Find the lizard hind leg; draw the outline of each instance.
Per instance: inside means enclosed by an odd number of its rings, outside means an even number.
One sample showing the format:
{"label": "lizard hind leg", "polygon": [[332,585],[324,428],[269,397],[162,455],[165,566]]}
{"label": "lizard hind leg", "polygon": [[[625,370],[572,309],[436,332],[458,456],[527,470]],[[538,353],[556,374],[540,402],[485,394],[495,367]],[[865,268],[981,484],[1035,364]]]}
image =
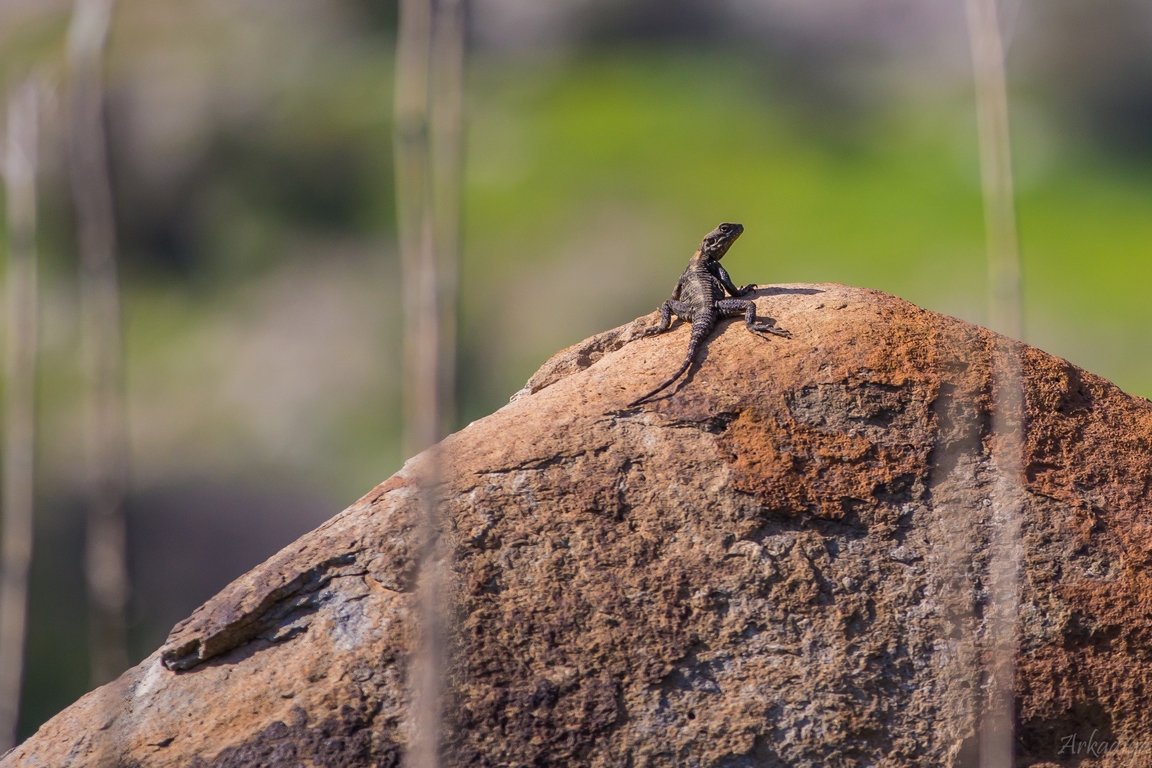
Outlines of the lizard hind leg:
{"label": "lizard hind leg", "polygon": [[662,333],[671,327],[673,313],[680,318],[685,319],[688,311],[688,307],[678,300],[671,299],[664,302],[659,309],[660,315],[659,324],[644,331],[640,338],[642,338]]}
{"label": "lizard hind leg", "polygon": [[791,338],[791,333],[787,330],[776,327],[774,319],[769,318],[757,319],[755,303],[751,300],[735,299],[727,299],[717,302],[717,309],[722,316],[731,317],[744,316],[746,326],[749,331],[764,338],[768,338],[768,334],[787,338]]}

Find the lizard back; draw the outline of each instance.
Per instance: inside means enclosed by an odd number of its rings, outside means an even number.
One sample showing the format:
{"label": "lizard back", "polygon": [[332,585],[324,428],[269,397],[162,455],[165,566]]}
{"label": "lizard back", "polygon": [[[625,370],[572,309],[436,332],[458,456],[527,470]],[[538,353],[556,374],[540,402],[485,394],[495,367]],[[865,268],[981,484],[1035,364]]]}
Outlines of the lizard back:
{"label": "lizard back", "polygon": [[694,317],[714,314],[716,302],[724,298],[724,290],[722,284],[708,269],[707,260],[698,250],[680,277],[679,300],[692,308]]}

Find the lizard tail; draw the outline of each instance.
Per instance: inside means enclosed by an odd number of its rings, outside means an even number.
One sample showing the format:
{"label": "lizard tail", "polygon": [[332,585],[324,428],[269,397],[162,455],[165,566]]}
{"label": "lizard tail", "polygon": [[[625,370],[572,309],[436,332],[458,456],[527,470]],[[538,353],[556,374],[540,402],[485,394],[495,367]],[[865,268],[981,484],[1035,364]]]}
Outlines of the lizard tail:
{"label": "lizard tail", "polygon": [[692,363],[693,356],[691,351],[678,371],[667,380],[656,388],[639,398],[628,404],[627,407],[632,408],[644,402],[665,389],[678,380],[688,369]]}

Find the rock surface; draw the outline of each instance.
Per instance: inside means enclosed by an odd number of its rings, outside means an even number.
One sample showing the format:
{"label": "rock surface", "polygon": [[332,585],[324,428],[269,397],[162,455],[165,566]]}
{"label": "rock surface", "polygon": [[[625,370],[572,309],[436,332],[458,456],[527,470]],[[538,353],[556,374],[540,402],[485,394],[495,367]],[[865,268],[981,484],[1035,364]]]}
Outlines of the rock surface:
{"label": "rock surface", "polygon": [[[717,329],[692,377],[669,396],[632,410],[624,405],[663,379],[685,353],[687,329],[628,344],[654,315],[585,341],[550,360],[508,406],[442,442],[443,528],[453,620],[445,765],[718,766],[975,765],[988,655],[987,608],[993,515],[990,356],[997,346],[1022,355],[1026,390],[1016,740],[1020,765],[1146,765],[1152,750],[1152,405],[1067,362],[881,293],[833,285],[796,285],[760,289],[757,304],[794,338],[764,341],[732,322]],[[165,646],[117,680],[85,696],[0,761],[1,766],[398,766],[412,737],[407,665],[418,640],[416,592],[420,510],[415,480],[425,453],[341,514],[242,577],[175,628]]]}

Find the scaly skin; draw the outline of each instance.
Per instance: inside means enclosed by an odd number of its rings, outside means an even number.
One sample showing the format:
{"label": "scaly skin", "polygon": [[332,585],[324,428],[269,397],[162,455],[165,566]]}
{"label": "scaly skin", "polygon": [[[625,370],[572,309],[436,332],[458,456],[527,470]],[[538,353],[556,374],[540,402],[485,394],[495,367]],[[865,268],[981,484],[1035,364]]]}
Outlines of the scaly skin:
{"label": "scaly skin", "polygon": [[752,291],[755,285],[750,284],[737,288],[719,261],[743,231],[743,225],[735,223],[722,223],[707,235],[681,275],[671,298],[660,305],[660,324],[644,333],[645,337],[663,332],[670,327],[672,315],[692,324],[686,360],[675,374],[655,389],[630,403],[628,407],[635,407],[667,388],[679,379],[692,365],[698,347],[711,332],[720,318],[744,315],[747,330],[767,339],[769,334],[788,338],[791,333],[775,327],[771,319],[757,321],[754,301],[737,298],[725,298],[725,293],[733,297],[740,297]]}

